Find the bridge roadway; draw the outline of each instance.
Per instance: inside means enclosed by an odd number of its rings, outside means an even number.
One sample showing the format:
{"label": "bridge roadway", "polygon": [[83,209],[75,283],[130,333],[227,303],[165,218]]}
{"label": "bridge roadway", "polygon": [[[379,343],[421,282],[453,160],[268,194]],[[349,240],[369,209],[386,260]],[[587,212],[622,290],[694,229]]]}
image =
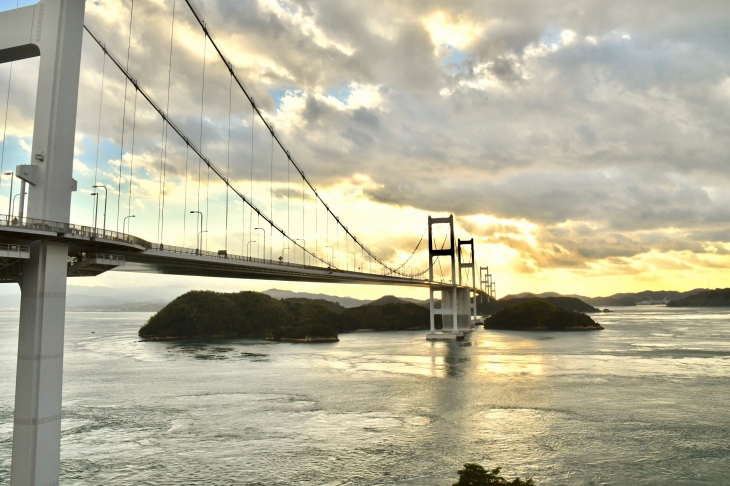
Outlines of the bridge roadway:
{"label": "bridge roadway", "polygon": [[154,243],[127,234],[85,226],[24,218],[22,222],[0,214],[0,281],[16,281],[22,273],[24,260],[30,257],[29,245],[35,240],[51,239],[68,243],[70,262],[67,276],[94,276],[110,270],[147,273],[266,280],[395,285],[425,287],[434,284],[419,276],[406,277],[344,270],[331,267],[307,265],[275,260],[268,260]]}

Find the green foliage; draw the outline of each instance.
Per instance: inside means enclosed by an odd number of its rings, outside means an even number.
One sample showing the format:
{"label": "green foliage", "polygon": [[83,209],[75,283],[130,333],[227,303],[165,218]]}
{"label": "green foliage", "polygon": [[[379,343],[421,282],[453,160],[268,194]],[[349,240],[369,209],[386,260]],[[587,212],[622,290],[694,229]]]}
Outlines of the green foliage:
{"label": "green foliage", "polygon": [[542,300],[530,300],[511,307],[506,308],[487,318],[484,323],[485,329],[532,330],[558,331],[576,329],[604,329],[588,316],[578,312],[566,311]]}
{"label": "green foliage", "polygon": [[400,302],[402,303],[388,303],[381,305],[365,305],[345,310],[339,329],[344,332],[361,329],[384,330],[396,330],[429,329],[429,309],[413,303]]}
{"label": "green foliage", "polygon": [[465,463],[463,469],[458,470],[459,480],[452,486],[496,486],[500,485],[515,486],[534,486],[534,481],[530,478],[523,481],[518,477],[511,481],[509,481],[499,475],[501,467],[494,468],[490,471],[484,469],[481,465],[473,463]]}
{"label": "green foliage", "polygon": [[264,294],[252,292],[220,293],[209,291],[191,291],[175,299],[153,316],[139,331],[139,336],[156,339],[210,337],[233,338],[267,338],[276,340],[337,339],[337,333],[365,329],[384,330],[429,329],[429,310],[412,303],[393,303],[377,306],[365,306],[349,309],[325,301],[302,299],[290,299],[278,300]]}
{"label": "green foliage", "polygon": [[313,303],[284,302],[260,293],[251,292],[229,293],[220,293],[209,291],[191,291],[175,299],[152,317],[139,331],[139,336],[151,338],[188,338],[203,337],[297,339],[312,338],[337,338],[335,315],[324,305]]}

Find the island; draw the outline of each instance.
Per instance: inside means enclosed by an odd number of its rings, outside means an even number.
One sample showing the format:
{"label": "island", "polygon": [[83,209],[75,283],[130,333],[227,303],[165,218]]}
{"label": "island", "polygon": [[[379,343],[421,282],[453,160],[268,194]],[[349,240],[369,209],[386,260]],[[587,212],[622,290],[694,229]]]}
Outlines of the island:
{"label": "island", "polygon": [[721,289],[707,290],[686,297],[668,302],[666,306],[673,307],[730,307],[730,288]]}
{"label": "island", "polygon": [[150,340],[167,340],[211,338],[252,338],[299,342],[338,342],[335,315],[328,307],[320,303],[287,301],[278,300],[263,294],[254,292],[222,293],[210,291],[190,291],[176,298],[151,317],[138,333],[140,337]]}
{"label": "island", "polygon": [[548,303],[560,309],[567,311],[583,313],[601,313],[600,309],[594,307],[575,297],[557,296],[553,296],[543,297],[538,296],[534,297],[506,297],[499,300],[490,300],[482,299],[477,301],[477,312],[481,315],[487,315],[494,314],[502,310],[529,302],[540,301]]}
{"label": "island", "polygon": [[484,320],[484,329],[531,331],[581,331],[600,330],[605,329],[586,314],[579,312],[565,310],[543,300],[529,300],[501,310]]}
{"label": "island", "polygon": [[429,310],[420,305],[395,299],[349,308],[345,308],[338,304],[321,300],[298,298],[280,300],[261,293],[254,292],[222,293],[210,291],[191,291],[176,298],[151,317],[139,331],[139,337],[149,340],[211,339],[249,338],[308,343],[339,341],[338,333],[364,331],[423,330],[429,329]]}

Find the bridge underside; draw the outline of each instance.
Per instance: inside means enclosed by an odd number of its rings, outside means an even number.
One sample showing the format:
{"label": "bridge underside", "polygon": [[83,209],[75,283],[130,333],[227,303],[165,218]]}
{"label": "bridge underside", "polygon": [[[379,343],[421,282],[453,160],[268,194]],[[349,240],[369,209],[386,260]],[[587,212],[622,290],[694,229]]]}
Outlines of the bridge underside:
{"label": "bridge underside", "polygon": [[24,261],[30,256],[26,245],[38,240],[62,241],[68,244],[69,265],[68,276],[94,276],[109,271],[117,271],[207,277],[308,282],[368,284],[429,287],[429,281],[421,279],[342,270],[328,267],[296,264],[291,262],[260,259],[150,243],[133,236],[92,228],[49,222],[38,222],[8,223],[7,218],[0,217],[0,282],[16,281],[23,273]]}

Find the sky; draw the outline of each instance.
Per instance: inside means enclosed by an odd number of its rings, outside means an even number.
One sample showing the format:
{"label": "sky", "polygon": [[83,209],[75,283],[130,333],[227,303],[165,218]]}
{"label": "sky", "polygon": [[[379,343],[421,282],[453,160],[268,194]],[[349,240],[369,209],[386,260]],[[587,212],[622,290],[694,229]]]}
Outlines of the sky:
{"label": "sky", "polygon": [[[197,0],[196,5],[263,115],[323,198],[354,235],[384,261],[401,263],[411,254],[426,228],[427,216],[455,215],[457,238],[474,238],[477,265],[490,267],[500,296],[510,293],[551,291],[592,296],[647,290],[688,290],[700,287],[730,287],[730,219],[728,110],[730,106],[730,2],[540,1],[381,1]],[[301,250],[284,250],[285,243],[221,184],[173,132],[164,133],[162,121],[90,38],[84,33],[74,172],[80,186],[72,201],[72,223],[93,224],[93,183],[107,185],[107,228],[122,229],[152,241],[195,248],[200,235],[204,248],[299,261]],[[86,3],[86,22],[148,92],[235,186],[311,251],[350,267],[370,264],[335,230],[336,224],[310,195],[301,196],[301,180],[286,160],[202,34],[183,0],[135,0],[130,32],[130,0],[102,0]],[[28,163],[38,60],[27,60],[10,65],[0,65],[0,123],[7,111],[3,164]],[[286,289],[372,297],[388,294],[427,298],[427,291],[396,287],[366,287],[162,277],[124,273],[71,281],[75,285],[109,286],[171,285],[228,290]],[[428,260],[422,244],[408,266],[422,268]],[[0,207],[8,203],[9,179],[0,180]],[[0,0],[0,9],[14,8],[16,1]]]}

